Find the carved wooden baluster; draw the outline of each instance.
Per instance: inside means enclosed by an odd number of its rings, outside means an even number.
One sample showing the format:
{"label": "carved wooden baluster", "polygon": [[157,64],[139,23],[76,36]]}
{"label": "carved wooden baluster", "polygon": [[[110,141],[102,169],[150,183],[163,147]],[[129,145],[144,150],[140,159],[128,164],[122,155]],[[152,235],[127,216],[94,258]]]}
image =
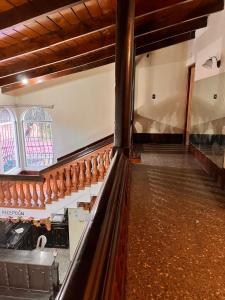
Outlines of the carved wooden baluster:
{"label": "carved wooden baluster", "polygon": [[38,196],[37,192],[36,183],[34,182],[32,183],[33,191],[33,208],[38,208]]}
{"label": "carved wooden baluster", "polygon": [[71,191],[73,192],[77,192],[78,190],[78,168],[77,164],[74,164],[72,167],[72,187]]}
{"label": "carved wooden baluster", "polygon": [[[52,193],[51,182],[50,175],[48,175],[46,179],[46,186],[47,202],[45,203],[50,204],[52,203]],[[43,188],[43,183],[42,185],[42,190]]]}
{"label": "carved wooden baluster", "polygon": [[79,182],[78,189],[81,190],[79,189],[84,189],[85,185],[85,163],[84,161],[80,161],[79,164],[80,168],[79,173]]}
{"label": "carved wooden baluster", "polygon": [[86,186],[90,186],[91,184],[91,159],[87,159],[86,162]]}
{"label": "carved wooden baluster", "polygon": [[57,181],[58,175],[58,173],[57,172],[53,174],[53,200],[56,201],[58,200],[58,196],[59,190]]}
{"label": "carved wooden baluster", "polygon": [[13,191],[12,195],[14,202],[13,206],[16,207],[18,207],[19,206],[18,199],[17,185],[16,182],[13,182]]}
{"label": "carved wooden baluster", "polygon": [[12,195],[10,189],[10,182],[7,182],[6,185],[6,195],[5,193],[6,199],[7,201],[6,206],[10,206],[8,207],[12,206]]}
{"label": "carved wooden baluster", "polygon": [[[43,185],[44,187],[43,183],[39,183],[40,193],[40,206],[38,206],[42,209],[46,208],[45,207],[45,198],[44,189]],[[49,197],[48,195],[47,203],[48,203]]]}
{"label": "carved wooden baluster", "polygon": [[72,167],[68,166],[67,165],[65,173],[66,175],[66,183],[65,181],[66,190],[65,194],[67,195],[71,195],[71,189],[72,185],[71,180],[71,168]]}
{"label": "carved wooden baluster", "polygon": [[0,207],[6,206],[5,205],[5,196],[3,188],[2,182],[0,182]]}
{"label": "carved wooden baluster", "polygon": [[113,157],[113,151],[112,146],[109,151],[109,155],[110,161],[110,163]]}
{"label": "carved wooden baluster", "polygon": [[97,183],[98,181],[98,175],[97,160],[97,156],[93,156],[92,161],[92,183]]}
{"label": "carved wooden baluster", "polygon": [[104,178],[105,170],[103,157],[104,155],[104,153],[100,153],[99,156],[99,168],[98,166],[99,172],[99,181],[102,181]]}
{"label": "carved wooden baluster", "polygon": [[66,191],[64,176],[64,169],[62,169],[58,172],[60,172],[59,175],[59,198],[64,198],[65,196],[65,189]]}
{"label": "carved wooden baluster", "polygon": [[30,185],[29,183],[25,183],[25,191],[26,207],[28,208],[32,208],[31,201],[32,197],[30,189]]}
{"label": "carved wooden baluster", "polygon": [[110,152],[109,154],[110,150],[108,148],[105,153],[105,167],[106,171],[107,171],[110,165]]}
{"label": "carved wooden baluster", "polygon": [[20,205],[21,207],[25,207],[26,206],[25,199],[25,195],[24,191],[23,184],[21,181],[19,184],[19,191]]}

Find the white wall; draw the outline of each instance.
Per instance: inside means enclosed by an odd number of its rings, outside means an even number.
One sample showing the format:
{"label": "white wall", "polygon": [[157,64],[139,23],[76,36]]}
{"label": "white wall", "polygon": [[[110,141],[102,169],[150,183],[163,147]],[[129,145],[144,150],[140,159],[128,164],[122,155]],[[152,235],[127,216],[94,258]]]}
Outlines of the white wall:
{"label": "white wall", "polygon": [[[221,73],[225,72],[225,9],[223,11],[210,15],[208,19],[208,25],[206,28],[198,30],[196,33],[196,37],[194,41],[189,42],[189,57],[188,64],[195,63],[196,67],[195,79],[196,81],[213,76],[217,75]],[[212,69],[205,69],[202,65],[208,58],[213,56],[216,56],[222,60],[222,65],[219,70],[215,65]]]}
{"label": "white wall", "polygon": [[[150,53],[149,59],[144,55],[137,57],[136,84],[135,117],[135,125],[137,132],[152,133],[183,133],[184,127],[184,119],[186,107],[187,91],[187,76],[188,68],[186,67],[187,53],[187,43],[182,43],[180,44],[161,49]],[[156,94],[156,100],[152,100],[152,94]]]}
{"label": "white wall", "polygon": [[4,94],[1,93],[1,90],[0,92],[0,105],[11,105],[15,103],[15,97],[13,96],[8,95]]}
{"label": "white wall", "polygon": [[[199,80],[195,82],[192,110],[193,111],[192,116],[192,124],[193,126],[211,121],[225,117],[225,73],[221,73],[221,74]],[[217,99],[214,99],[214,95],[217,95]]]}
{"label": "white wall", "polygon": [[[187,63],[190,64],[195,63],[196,67],[195,76],[195,84],[193,97],[192,114],[192,126],[194,127],[194,131],[198,130],[201,133],[221,134],[223,128],[225,113],[225,10],[221,11],[208,17],[208,27],[197,31],[195,40],[189,43],[189,58]],[[217,68],[215,62],[211,70],[202,66],[207,59],[213,56],[217,56],[221,61],[221,67]],[[217,95],[217,99],[214,99],[214,95]]]}
{"label": "white wall", "polygon": [[[44,83],[36,86],[20,90],[15,94],[16,98],[16,103],[33,105],[37,104],[46,105],[54,105],[54,109],[48,110],[54,119],[53,128],[54,142],[56,157],[62,156],[103,137],[113,133],[114,127],[114,63],[106,66],[65,77],[59,80],[53,80],[48,83]],[[23,112],[20,108],[20,115]]]}

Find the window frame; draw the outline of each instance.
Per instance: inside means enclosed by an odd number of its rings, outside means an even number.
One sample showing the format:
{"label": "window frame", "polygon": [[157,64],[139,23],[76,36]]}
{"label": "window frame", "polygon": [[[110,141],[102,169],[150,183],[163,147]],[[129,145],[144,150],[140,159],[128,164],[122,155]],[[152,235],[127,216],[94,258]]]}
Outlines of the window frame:
{"label": "window frame", "polygon": [[8,123],[13,125],[13,138],[15,145],[15,152],[16,166],[7,171],[4,171],[4,169],[0,170],[0,173],[5,175],[9,174],[13,174],[17,173],[20,169],[21,164],[20,153],[19,141],[19,137],[18,132],[19,134],[18,128],[18,124],[17,117],[14,111],[6,106],[0,108],[0,111],[5,109],[6,110],[7,110],[10,116],[11,120],[12,121],[1,123],[0,124],[1,127],[1,124],[5,124]]}
{"label": "window frame", "polygon": [[[21,144],[23,151],[23,162],[24,170],[33,171],[38,171],[51,165],[41,166],[29,166],[27,163],[26,147],[25,142],[25,133],[24,128],[25,123],[27,123],[29,122],[25,120],[25,117],[28,111],[37,108],[41,108],[38,106],[31,106],[24,111],[21,116],[21,120],[20,124],[21,130]],[[35,122],[40,123],[49,123],[51,128],[52,144],[52,165],[55,161],[55,153],[53,131],[53,119],[51,115],[48,111],[45,110],[45,108],[41,107],[44,111],[44,112],[48,114],[51,119],[52,120],[46,121],[33,121],[35,124]]]}

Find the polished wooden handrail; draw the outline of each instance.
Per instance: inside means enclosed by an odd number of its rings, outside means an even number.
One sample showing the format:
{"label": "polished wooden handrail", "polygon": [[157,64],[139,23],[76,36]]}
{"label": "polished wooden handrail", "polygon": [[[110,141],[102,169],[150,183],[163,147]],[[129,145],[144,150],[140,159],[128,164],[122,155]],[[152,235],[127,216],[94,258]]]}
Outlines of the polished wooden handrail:
{"label": "polished wooden handrail", "polygon": [[[121,237],[120,232],[124,207],[128,193],[127,189],[128,185],[129,163],[127,157],[122,153],[117,150],[114,156],[102,189],[98,197],[94,207],[93,219],[89,223],[81,239],[74,256],[73,261],[57,297],[56,300],[88,299],[92,300],[103,299],[115,299],[110,298],[115,291],[114,286],[114,282],[116,271],[116,258],[118,254],[118,245]],[[121,295],[121,290],[115,292]],[[120,277],[120,282],[124,281]]]}
{"label": "polished wooden handrail", "polygon": [[75,155],[86,150],[88,155],[89,154],[91,150],[92,151],[105,146],[109,144],[113,143],[114,135],[115,134],[110,134],[112,135],[109,135],[88,145],[80,148],[70,153],[65,155],[58,158],[57,161],[60,161],[70,157],[74,157],[72,156]]}
{"label": "polished wooden handrail", "polygon": [[43,182],[44,180],[44,178],[40,175],[27,175],[15,174],[11,174],[3,175],[5,174],[0,174],[0,181],[26,181],[33,182],[31,181]]}

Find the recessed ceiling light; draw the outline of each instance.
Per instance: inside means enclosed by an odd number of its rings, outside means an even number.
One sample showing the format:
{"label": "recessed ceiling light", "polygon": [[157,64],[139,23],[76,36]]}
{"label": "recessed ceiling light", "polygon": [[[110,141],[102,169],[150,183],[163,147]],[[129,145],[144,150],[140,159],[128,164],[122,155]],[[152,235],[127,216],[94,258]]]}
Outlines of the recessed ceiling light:
{"label": "recessed ceiling light", "polygon": [[28,80],[27,78],[24,78],[20,81],[25,85],[27,85],[29,81]]}

